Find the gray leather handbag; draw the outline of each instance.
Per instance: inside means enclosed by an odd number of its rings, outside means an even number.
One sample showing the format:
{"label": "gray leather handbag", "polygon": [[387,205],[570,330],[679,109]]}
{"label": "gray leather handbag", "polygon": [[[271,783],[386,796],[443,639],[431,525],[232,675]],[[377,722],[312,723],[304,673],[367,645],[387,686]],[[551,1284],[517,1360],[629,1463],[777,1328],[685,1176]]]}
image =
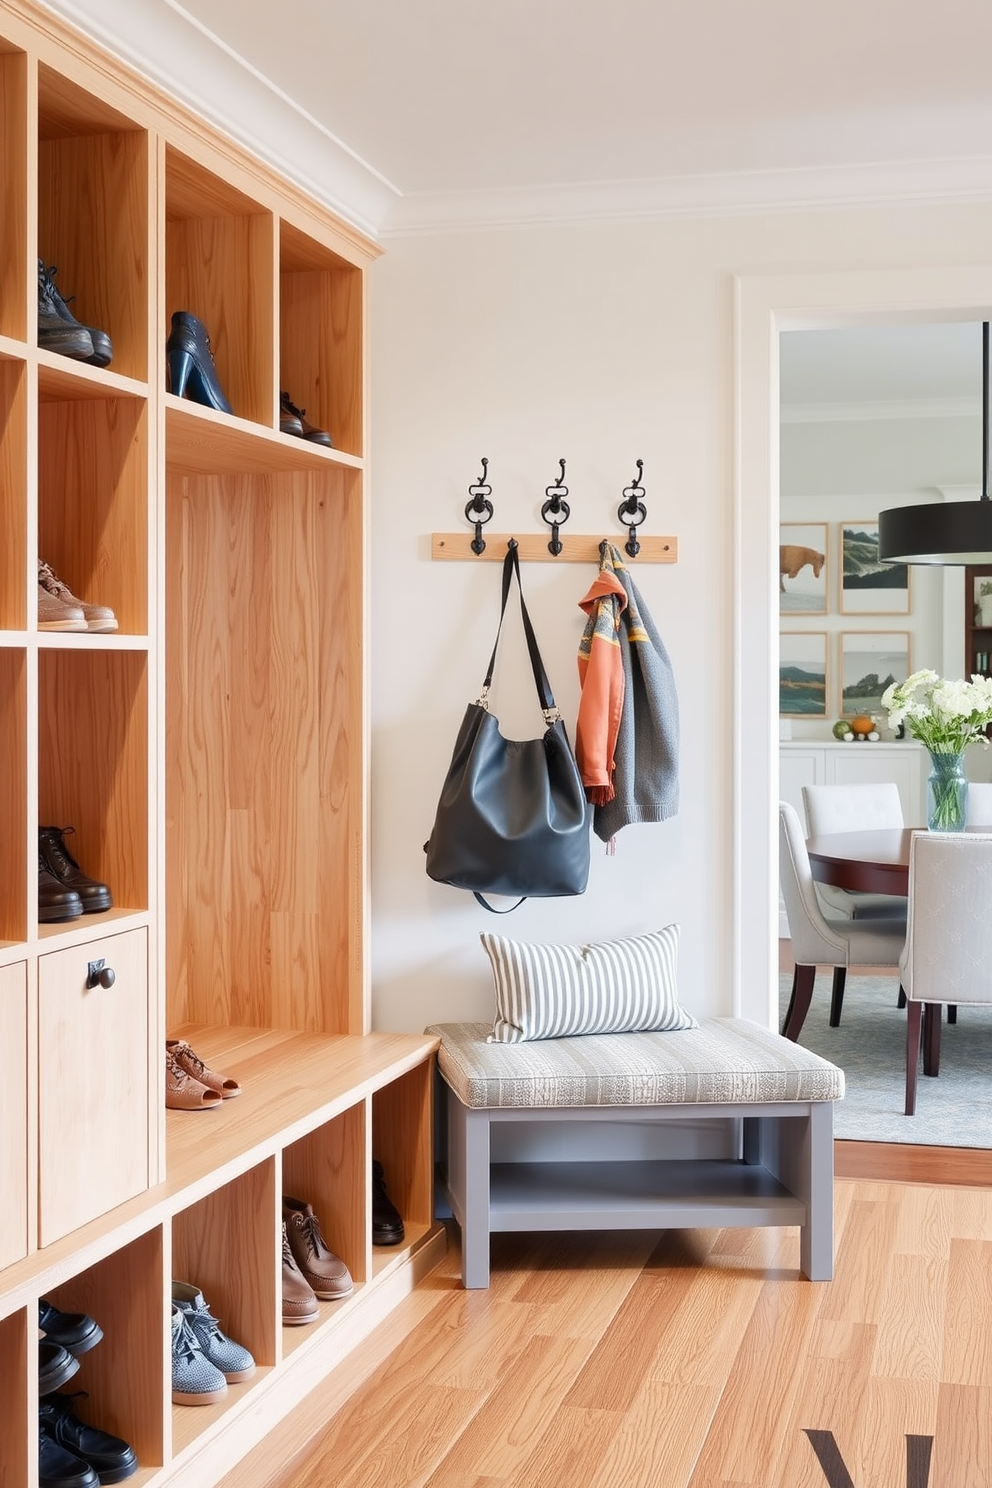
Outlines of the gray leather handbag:
{"label": "gray leather handbag", "polygon": [[[524,898],[582,895],[589,875],[591,813],[564,724],[557,709],[523,597],[516,541],[510,541],[504,562],[500,623],[480,698],[466,709],[439,801],[431,837],[425,845],[427,874],[434,880],[471,891],[485,908],[500,913],[482,897],[486,893]],[[547,726],[541,738],[523,741],[505,739],[487,703],[512,577],[516,576],[524,630],[538,696]]]}

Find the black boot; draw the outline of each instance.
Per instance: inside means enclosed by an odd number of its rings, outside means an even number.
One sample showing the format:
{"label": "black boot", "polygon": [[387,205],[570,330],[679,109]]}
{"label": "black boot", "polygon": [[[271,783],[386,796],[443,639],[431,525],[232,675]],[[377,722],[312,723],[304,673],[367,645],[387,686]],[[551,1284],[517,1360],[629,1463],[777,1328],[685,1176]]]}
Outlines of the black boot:
{"label": "black boot", "polygon": [[[75,296],[69,296],[69,303],[63,298],[54,283],[54,276],[58,271],[56,266],[44,267],[43,261],[39,259],[39,282],[44,274],[48,299],[54,312],[65,324],[78,327],[79,323],[71,313],[68,305]],[[113,351],[111,339],[107,332],[99,328],[87,326],[83,328],[88,332],[93,346],[93,354],[83,359],[89,364],[103,368],[109,366],[113,355]]]}
{"label": "black boot", "polygon": [[54,287],[42,260],[38,259],[39,282],[38,289],[38,347],[81,361],[89,361],[95,356],[95,349],[89,330],[75,321],[62,301],[64,316],[60,311],[53,298]]}
{"label": "black boot", "polygon": [[86,1391],[71,1395],[49,1394],[40,1401],[39,1410],[42,1429],[59,1446],[89,1466],[98,1476],[100,1484],[116,1484],[131,1476],[137,1469],[138,1463],[134,1450],[125,1440],[79,1420],[73,1412],[74,1401],[86,1398]]}
{"label": "black boot", "polygon": [[175,311],[172,316],[172,329],[167,342],[167,366],[170,392],[179,397],[188,396],[191,400],[225,413],[233,413],[233,409],[222,390],[214,363],[208,334],[202,323],[188,311]]}
{"label": "black boot", "polygon": [[75,891],[81,901],[83,913],[103,912],[111,908],[113,902],[111,892],[108,886],[87,876],[66,848],[64,838],[74,828],[42,827],[39,831],[39,846],[42,862],[48,870],[64,887]]}

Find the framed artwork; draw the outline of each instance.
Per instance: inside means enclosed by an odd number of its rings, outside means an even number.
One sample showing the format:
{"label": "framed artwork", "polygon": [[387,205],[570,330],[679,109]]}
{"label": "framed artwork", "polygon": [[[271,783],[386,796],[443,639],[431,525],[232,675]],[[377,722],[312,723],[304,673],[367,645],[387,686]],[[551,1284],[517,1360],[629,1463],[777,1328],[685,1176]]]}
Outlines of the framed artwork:
{"label": "framed artwork", "polygon": [[885,720],[881,704],[882,694],[891,683],[903,681],[910,675],[909,632],[843,632],[841,636],[841,691],[839,715],[849,717],[859,713],[875,715],[883,725]]}
{"label": "framed artwork", "polygon": [[973,623],[976,627],[985,628],[992,628],[992,572],[973,575]]}
{"label": "framed artwork", "polygon": [[783,523],[780,527],[780,614],[827,614],[827,524]]}
{"label": "framed artwork", "polygon": [[781,634],[779,653],[780,685],[780,715],[824,719],[827,715],[827,632],[787,632]]}
{"label": "framed artwork", "polygon": [[910,610],[909,569],[906,564],[891,564],[880,562],[878,555],[878,521],[847,521],[841,525],[841,612],[847,614],[908,614]]}

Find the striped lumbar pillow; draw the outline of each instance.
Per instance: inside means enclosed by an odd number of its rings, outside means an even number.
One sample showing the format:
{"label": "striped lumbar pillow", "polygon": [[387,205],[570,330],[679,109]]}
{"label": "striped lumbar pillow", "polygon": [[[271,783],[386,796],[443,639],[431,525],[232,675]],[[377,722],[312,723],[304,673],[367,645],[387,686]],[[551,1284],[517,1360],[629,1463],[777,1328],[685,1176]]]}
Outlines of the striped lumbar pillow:
{"label": "striped lumbar pillow", "polygon": [[483,932],[480,938],[492,965],[495,987],[496,1014],[490,1041],[510,1042],[613,1032],[666,1031],[698,1027],[695,1019],[679,1006],[675,976],[680,927],[674,923],[659,931],[628,939],[589,945],[526,944]]}

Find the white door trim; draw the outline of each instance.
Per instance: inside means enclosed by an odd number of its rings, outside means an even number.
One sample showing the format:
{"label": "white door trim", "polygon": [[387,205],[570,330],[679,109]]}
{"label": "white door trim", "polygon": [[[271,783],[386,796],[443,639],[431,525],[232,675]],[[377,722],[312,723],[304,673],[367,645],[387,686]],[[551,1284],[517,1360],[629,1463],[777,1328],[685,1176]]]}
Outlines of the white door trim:
{"label": "white door trim", "polygon": [[779,518],[779,331],[860,324],[989,319],[992,312],[992,265],[949,265],[736,278],[735,299],[734,664],[733,860],[734,1012],[773,1028],[778,1020],[778,876],[777,853],[778,745],[777,717],[778,614],[777,533]]}

